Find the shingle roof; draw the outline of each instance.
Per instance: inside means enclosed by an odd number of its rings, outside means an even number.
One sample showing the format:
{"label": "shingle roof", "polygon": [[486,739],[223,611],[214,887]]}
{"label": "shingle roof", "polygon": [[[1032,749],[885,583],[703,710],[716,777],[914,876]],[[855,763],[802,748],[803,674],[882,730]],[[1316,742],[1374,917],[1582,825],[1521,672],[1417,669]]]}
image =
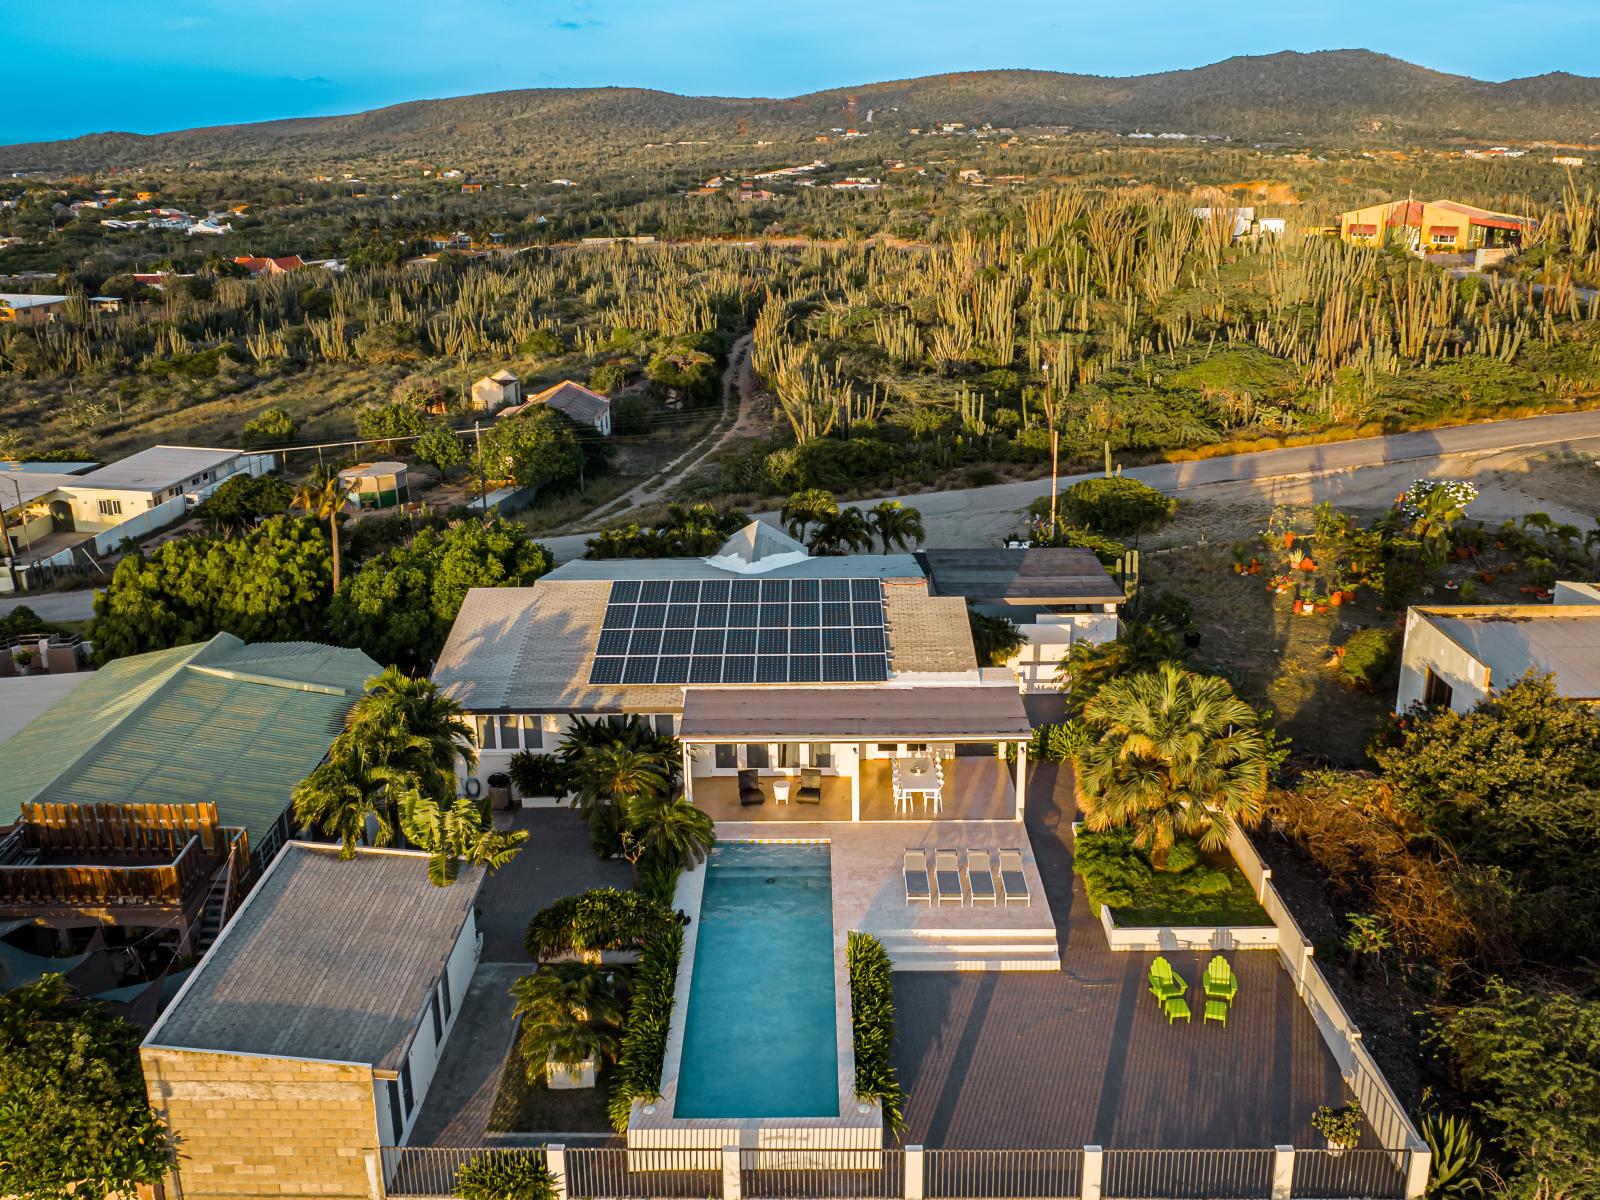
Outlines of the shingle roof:
{"label": "shingle roof", "polygon": [[690,741],[768,737],[790,739],[915,740],[1028,738],[1032,729],[1015,684],[1007,681],[999,685],[931,686],[886,685],[866,687],[781,687],[768,689],[761,704],[752,704],[747,689],[693,688],[687,693],[678,737]]}
{"label": "shingle roof", "polygon": [[247,646],[232,635],[219,634],[209,642],[120,659],[102,669],[0,746],[0,825],[16,820],[22,801],[216,803],[223,823],[246,827],[256,845],[288,805],[291,789],[324,757],[348,710],[379,666],[361,652],[308,643],[266,643]]}
{"label": "shingle roof", "polygon": [[291,841],[263,877],[145,1043],[152,1046],[363,1063],[388,1072],[400,1068],[417,1022],[474,905],[483,877],[483,868],[467,868],[450,887],[436,887],[427,880],[425,853],[361,849],[351,861],[340,860],[336,849]]}
{"label": "shingle roof", "polygon": [[608,398],[570,380],[566,380],[534,395],[527,400],[524,407],[544,403],[580,423],[591,424],[610,409],[611,405]]}
{"label": "shingle roof", "polygon": [[927,595],[924,583],[890,582],[884,584],[886,624],[890,648],[890,668],[895,674],[926,672],[963,672],[977,670],[977,663],[965,601],[958,597],[934,597]]}

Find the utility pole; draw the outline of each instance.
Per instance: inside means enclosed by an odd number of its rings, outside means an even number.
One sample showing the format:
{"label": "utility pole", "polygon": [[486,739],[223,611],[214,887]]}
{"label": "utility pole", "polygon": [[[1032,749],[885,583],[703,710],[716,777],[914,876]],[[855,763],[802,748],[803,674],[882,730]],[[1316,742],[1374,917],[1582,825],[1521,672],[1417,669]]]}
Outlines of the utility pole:
{"label": "utility pole", "polygon": [[475,419],[473,430],[474,432],[480,488],[480,500],[481,520],[486,526],[488,522],[488,516],[486,500],[486,478],[481,441],[481,422]]}

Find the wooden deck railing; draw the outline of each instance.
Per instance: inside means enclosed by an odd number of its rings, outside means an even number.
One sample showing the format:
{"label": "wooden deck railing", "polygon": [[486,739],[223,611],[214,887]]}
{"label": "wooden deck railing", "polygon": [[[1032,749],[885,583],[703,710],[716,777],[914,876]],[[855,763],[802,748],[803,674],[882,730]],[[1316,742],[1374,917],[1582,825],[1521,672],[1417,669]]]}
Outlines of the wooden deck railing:
{"label": "wooden deck railing", "polygon": [[171,862],[142,865],[98,865],[52,864],[0,865],[0,906],[28,906],[102,907],[119,905],[182,906],[202,880],[209,877],[217,859],[203,851],[198,837],[191,836]]}

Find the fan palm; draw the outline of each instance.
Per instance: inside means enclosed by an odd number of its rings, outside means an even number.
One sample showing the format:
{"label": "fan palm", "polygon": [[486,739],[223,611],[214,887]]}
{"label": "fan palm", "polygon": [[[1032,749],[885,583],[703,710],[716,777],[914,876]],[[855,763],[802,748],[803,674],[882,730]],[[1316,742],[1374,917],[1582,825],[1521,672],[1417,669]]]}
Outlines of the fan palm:
{"label": "fan palm", "polygon": [[1170,625],[1158,618],[1137,622],[1125,621],[1117,638],[1107,643],[1076,642],[1057,670],[1057,679],[1069,691],[1071,704],[1081,713],[1099,690],[1113,680],[1132,674],[1154,670],[1167,661],[1176,662],[1183,656],[1180,644]]}
{"label": "fan palm", "polygon": [[899,500],[884,500],[871,509],[867,516],[870,525],[880,542],[886,555],[896,548],[903,551],[912,548],[921,542],[925,536],[923,521],[919,509],[906,507]]}
{"label": "fan palm", "polygon": [[315,477],[303,484],[292,501],[292,505],[317,520],[328,520],[331,542],[332,587],[334,592],[338,591],[341,579],[339,519],[343,512],[349,495],[349,486],[334,473],[320,479]]}
{"label": "fan palm", "polygon": [[1195,838],[1205,850],[1221,849],[1234,823],[1250,827],[1259,821],[1265,799],[1267,770],[1266,745],[1255,710],[1237,697],[1225,679],[1192,673],[1165,662],[1154,671],[1108,682],[1086,706],[1084,718],[1098,737],[1076,755],[1076,792],[1088,828],[1096,831],[1125,826],[1136,828],[1135,844],[1149,852],[1152,864],[1160,868],[1179,833]]}
{"label": "fan palm", "polygon": [[448,807],[429,796],[411,791],[400,803],[400,824],[406,838],[414,846],[429,853],[428,877],[435,886],[447,886],[455,881],[464,865],[498,869],[515,857],[529,836],[526,830],[504,831],[493,828],[486,802],[460,796]]}
{"label": "fan palm", "polygon": [[522,1049],[530,1082],[545,1074],[550,1063],[573,1064],[588,1061],[614,1061],[619,1047],[618,1031],[622,1021],[622,1008],[610,973],[588,963],[569,962],[547,965],[515,982],[510,993],[515,1001],[513,1017],[522,1021]]}
{"label": "fan palm", "polygon": [[633,797],[625,807],[632,837],[645,855],[658,857],[685,867],[703,861],[716,840],[713,821],[710,816],[684,799],[665,792],[648,792]]}

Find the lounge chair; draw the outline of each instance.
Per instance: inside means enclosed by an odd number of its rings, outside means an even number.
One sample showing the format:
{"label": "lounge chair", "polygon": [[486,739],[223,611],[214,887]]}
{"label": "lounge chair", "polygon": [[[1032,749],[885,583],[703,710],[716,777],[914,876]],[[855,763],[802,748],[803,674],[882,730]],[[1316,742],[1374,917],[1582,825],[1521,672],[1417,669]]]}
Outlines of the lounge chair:
{"label": "lounge chair", "polygon": [[738,773],[739,798],[741,806],[757,806],[765,803],[765,796],[760,786],[758,773],[756,769],[741,769]]}
{"label": "lounge chair", "polygon": [[1006,904],[1019,903],[1031,905],[1031,897],[1026,877],[1023,870],[1022,855],[1020,849],[1001,849],[997,852],[1000,875],[1001,891]]}
{"label": "lounge chair", "polygon": [[800,772],[800,785],[795,793],[795,799],[798,804],[820,805],[822,801],[822,771],[816,768],[803,768]]}
{"label": "lounge chair", "polygon": [[964,900],[959,864],[959,854],[953,850],[937,850],[935,854],[934,887],[937,902],[941,904],[946,903],[962,904]]}
{"label": "lounge chair", "polygon": [[980,849],[968,849],[966,857],[966,869],[968,888],[973,903],[986,902],[992,904],[997,902],[996,886],[988,851]]}
{"label": "lounge chair", "polygon": [[907,850],[904,854],[903,870],[907,906],[915,900],[931,904],[931,892],[928,874],[926,852],[921,850]]}

